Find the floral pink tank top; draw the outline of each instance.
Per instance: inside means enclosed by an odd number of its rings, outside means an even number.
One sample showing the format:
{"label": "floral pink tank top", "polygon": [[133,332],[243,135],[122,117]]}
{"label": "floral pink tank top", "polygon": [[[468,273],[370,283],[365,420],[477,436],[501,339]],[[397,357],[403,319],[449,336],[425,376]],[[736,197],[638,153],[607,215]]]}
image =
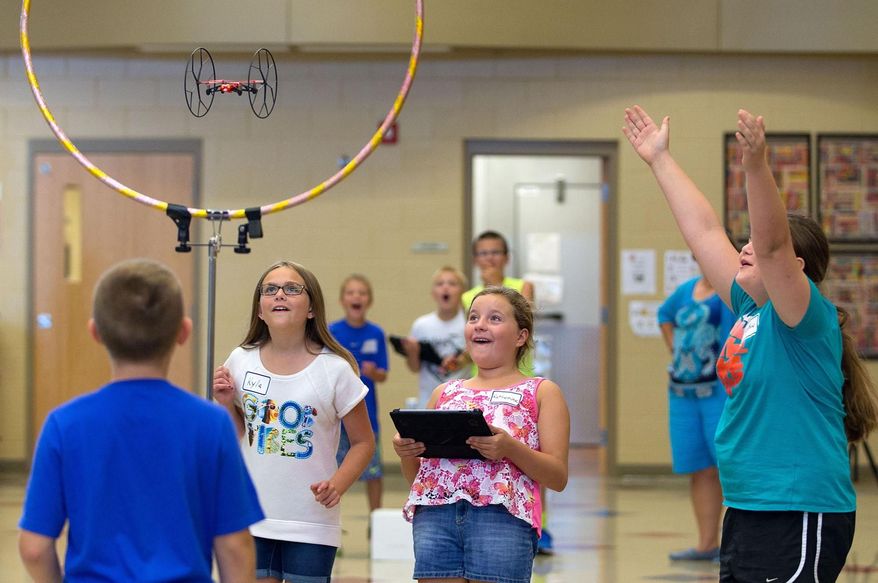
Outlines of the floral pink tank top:
{"label": "floral pink tank top", "polygon": [[[514,515],[541,531],[542,514],[539,485],[508,460],[495,461],[474,459],[422,458],[420,467],[403,510],[406,519],[411,522],[417,505],[433,506],[454,503],[463,499],[476,506],[502,504]],[[462,386],[463,379],[450,381],[444,389],[436,405],[436,409],[481,409],[489,424],[506,430],[511,436],[538,451],[540,446],[537,427],[538,413],[536,391],[543,378],[529,378],[516,385],[500,389],[469,389]]]}

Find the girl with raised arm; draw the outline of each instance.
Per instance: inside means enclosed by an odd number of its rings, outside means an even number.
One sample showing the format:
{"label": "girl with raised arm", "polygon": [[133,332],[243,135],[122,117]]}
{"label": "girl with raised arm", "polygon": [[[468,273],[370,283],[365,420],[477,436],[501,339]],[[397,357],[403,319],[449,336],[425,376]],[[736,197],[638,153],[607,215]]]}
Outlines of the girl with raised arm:
{"label": "girl with raised arm", "polygon": [[729,397],[716,432],[716,454],[727,511],[723,522],[720,581],[790,581],[806,575],[807,580],[834,581],[842,570],[853,539],[856,502],[848,465],[847,442],[862,439],[876,424],[875,391],[843,325],[847,317],[822,295],[817,286],[826,274],[830,250],[824,233],[812,219],[786,214],[766,158],[764,119],[739,109],[736,138],[742,147],[751,227],[750,241],[737,254],[707,199],[676,163],[669,152],[669,120],[666,116],[659,127],[638,105],[626,110],[624,134],[655,175],[684,237],[714,287],[738,317],[718,361],[716,369]]}

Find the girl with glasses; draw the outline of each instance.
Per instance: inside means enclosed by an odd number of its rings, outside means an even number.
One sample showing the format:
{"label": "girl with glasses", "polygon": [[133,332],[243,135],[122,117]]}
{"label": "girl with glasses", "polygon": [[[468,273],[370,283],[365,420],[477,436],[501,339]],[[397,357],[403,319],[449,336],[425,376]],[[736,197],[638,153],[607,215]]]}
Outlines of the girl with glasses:
{"label": "girl with glasses", "polygon": [[[373,455],[375,444],[364,400],[367,390],[359,378],[356,361],[329,333],[326,322],[324,300],[317,278],[300,264],[284,261],[270,266],[261,276],[254,290],[249,330],[241,344],[215,372],[213,383],[214,398],[229,411],[237,426],[242,452],[267,518],[250,528],[256,542],[257,580],[266,582],[297,581],[329,581],[336,553],[341,541],[339,500],[361,474]],[[335,462],[342,422],[352,445],[340,465]]]}

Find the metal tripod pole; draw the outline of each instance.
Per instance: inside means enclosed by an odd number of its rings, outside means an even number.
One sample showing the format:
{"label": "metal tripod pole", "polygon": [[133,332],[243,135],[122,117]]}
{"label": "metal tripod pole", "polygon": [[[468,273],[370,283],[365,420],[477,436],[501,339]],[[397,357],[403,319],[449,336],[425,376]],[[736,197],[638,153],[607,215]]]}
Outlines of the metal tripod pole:
{"label": "metal tripod pole", "polygon": [[215,321],[216,283],[216,272],[217,256],[222,244],[221,234],[217,231],[210,239],[208,245],[208,289],[207,322],[206,383],[206,398],[212,401],[212,381],[214,365]]}

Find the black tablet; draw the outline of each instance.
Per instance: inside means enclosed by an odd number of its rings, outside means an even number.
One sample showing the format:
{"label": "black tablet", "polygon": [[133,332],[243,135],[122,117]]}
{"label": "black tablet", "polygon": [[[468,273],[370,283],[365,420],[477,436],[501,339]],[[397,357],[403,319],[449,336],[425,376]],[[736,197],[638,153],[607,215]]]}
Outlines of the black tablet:
{"label": "black tablet", "polygon": [[[420,347],[420,353],[419,360],[434,364],[438,366],[442,364],[443,359],[438,353],[430,342],[424,341],[419,341]],[[394,335],[389,336],[389,340],[395,351],[399,354],[405,357],[406,353],[402,343],[402,337]]]}
{"label": "black tablet", "polygon": [[451,458],[484,459],[476,450],[465,443],[470,436],[491,436],[492,434],[481,410],[393,409],[390,414],[400,436],[414,439],[425,444],[426,450],[420,457],[437,458]]}

